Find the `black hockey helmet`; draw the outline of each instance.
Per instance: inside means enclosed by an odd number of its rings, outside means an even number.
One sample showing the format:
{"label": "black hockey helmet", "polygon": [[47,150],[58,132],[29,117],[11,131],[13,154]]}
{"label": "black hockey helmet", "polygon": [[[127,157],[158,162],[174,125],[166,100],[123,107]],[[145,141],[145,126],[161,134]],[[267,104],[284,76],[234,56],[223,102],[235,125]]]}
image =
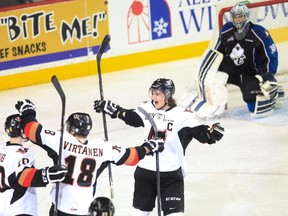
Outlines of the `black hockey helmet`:
{"label": "black hockey helmet", "polygon": [[113,216],[115,211],[115,208],[112,202],[109,198],[105,197],[96,197],[98,198],[94,199],[89,208],[89,216]]}
{"label": "black hockey helmet", "polygon": [[14,114],[7,117],[4,125],[5,131],[8,135],[10,137],[20,137],[22,135],[22,131],[20,125],[20,115],[18,114]]}
{"label": "black hockey helmet", "polygon": [[162,78],[158,78],[160,79],[155,80],[152,84],[149,90],[152,91],[158,90],[163,92],[165,95],[166,99],[168,99],[172,97],[174,95],[175,91],[175,86],[172,80],[170,79]]}
{"label": "black hockey helmet", "polygon": [[66,121],[66,130],[70,133],[72,132],[76,135],[87,136],[92,128],[92,120],[89,114],[85,113],[76,112],[71,114]]}

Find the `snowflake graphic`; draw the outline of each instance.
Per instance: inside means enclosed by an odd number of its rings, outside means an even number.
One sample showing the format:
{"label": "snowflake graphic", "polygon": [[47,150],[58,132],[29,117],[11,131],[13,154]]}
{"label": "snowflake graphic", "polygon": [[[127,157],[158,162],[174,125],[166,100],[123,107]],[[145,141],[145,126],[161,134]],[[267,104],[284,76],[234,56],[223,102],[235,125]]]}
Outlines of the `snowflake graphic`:
{"label": "snowflake graphic", "polygon": [[162,34],[167,34],[167,29],[166,31],[168,24],[168,23],[164,21],[163,17],[161,17],[159,21],[154,21],[155,28],[154,26],[153,31],[154,32],[156,32],[159,38],[160,37],[161,37]]}

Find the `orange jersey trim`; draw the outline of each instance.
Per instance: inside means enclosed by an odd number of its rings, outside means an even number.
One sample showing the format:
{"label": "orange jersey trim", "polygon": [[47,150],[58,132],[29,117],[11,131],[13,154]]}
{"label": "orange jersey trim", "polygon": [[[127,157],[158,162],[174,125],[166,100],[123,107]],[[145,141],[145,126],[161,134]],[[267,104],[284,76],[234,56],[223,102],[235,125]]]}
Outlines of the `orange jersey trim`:
{"label": "orange jersey trim", "polygon": [[126,161],[123,163],[126,165],[134,166],[135,165],[139,162],[139,158],[137,150],[135,148],[131,147],[130,150],[130,154]]}
{"label": "orange jersey trim", "polygon": [[34,122],[30,122],[25,126],[24,131],[25,134],[31,141],[36,142],[36,132],[39,125],[39,123],[35,121]]}
{"label": "orange jersey trim", "polygon": [[34,176],[37,170],[38,169],[32,168],[27,168],[23,170],[18,181],[19,184],[24,187],[30,187]]}

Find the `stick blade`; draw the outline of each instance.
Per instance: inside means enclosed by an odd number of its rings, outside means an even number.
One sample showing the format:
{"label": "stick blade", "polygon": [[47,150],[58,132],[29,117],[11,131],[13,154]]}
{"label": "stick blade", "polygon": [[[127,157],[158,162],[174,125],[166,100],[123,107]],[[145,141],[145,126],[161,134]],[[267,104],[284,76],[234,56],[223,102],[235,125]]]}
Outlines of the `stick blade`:
{"label": "stick blade", "polygon": [[107,33],[103,39],[97,54],[97,59],[100,59],[105,50],[111,39],[111,36],[108,34]]}
{"label": "stick blade", "polygon": [[61,98],[62,102],[66,100],[65,94],[56,75],[53,75],[51,79],[51,81],[53,85],[57,91]]}

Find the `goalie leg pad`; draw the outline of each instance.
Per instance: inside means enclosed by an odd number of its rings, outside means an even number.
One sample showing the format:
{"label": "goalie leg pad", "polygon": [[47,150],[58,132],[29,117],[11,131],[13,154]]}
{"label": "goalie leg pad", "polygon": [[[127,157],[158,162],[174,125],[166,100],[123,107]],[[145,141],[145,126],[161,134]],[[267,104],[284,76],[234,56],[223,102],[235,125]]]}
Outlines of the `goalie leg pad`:
{"label": "goalie leg pad", "polygon": [[276,100],[275,108],[278,109],[283,107],[285,102],[284,100],[285,96],[285,94],[284,87],[282,86],[278,86],[278,94]]}
{"label": "goalie leg pad", "polygon": [[213,49],[207,49],[203,55],[202,56],[200,62],[197,67],[196,70],[196,76],[195,78],[198,92],[198,96],[204,96],[205,92],[204,87],[205,89],[205,82],[211,78],[213,79],[218,70],[223,58],[223,54]]}
{"label": "goalie leg pad", "polygon": [[[207,118],[215,113],[219,108],[227,103],[228,97],[227,90],[225,85],[228,79],[228,74],[218,71],[219,65],[222,63],[223,55],[217,51],[212,49],[208,49],[204,54],[199,65],[197,69],[198,73],[196,75],[197,97],[191,108],[195,111],[197,116],[201,118]],[[220,114],[225,110],[221,108],[219,114]]]}
{"label": "goalie leg pad", "polygon": [[199,97],[193,105],[192,108],[196,113],[196,115],[200,118],[208,118],[212,116],[213,115],[221,115],[224,111],[225,110],[225,106],[228,100],[228,96],[227,89],[225,85],[228,79],[228,75],[225,73],[219,71],[214,78],[214,80],[210,80],[205,83],[205,93],[204,97]]}
{"label": "goalie leg pad", "polygon": [[276,98],[265,97],[264,95],[258,95],[256,96],[255,107],[254,112],[250,114],[251,117],[260,118],[269,116],[272,114],[273,114],[275,108]]}

